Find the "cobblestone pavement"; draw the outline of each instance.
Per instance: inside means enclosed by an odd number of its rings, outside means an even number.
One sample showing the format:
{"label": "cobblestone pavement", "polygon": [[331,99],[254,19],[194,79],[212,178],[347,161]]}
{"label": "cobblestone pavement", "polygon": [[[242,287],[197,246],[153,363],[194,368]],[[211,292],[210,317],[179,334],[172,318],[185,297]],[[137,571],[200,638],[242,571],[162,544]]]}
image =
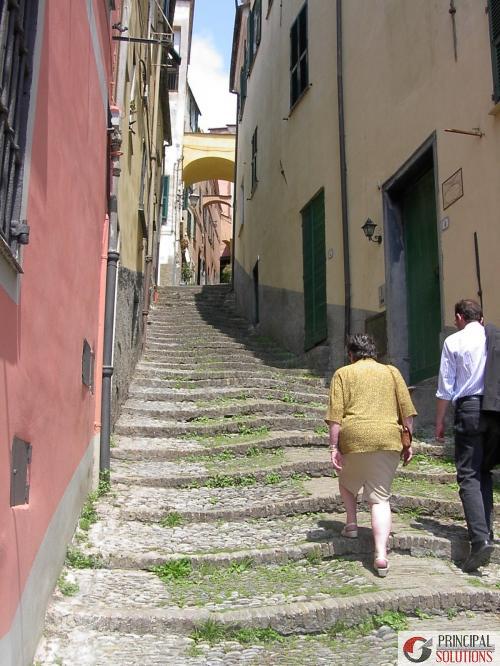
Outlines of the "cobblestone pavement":
{"label": "cobblestone pavement", "polygon": [[47,614],[46,627],[34,661],[38,666],[261,665],[277,666],[328,665],[385,666],[397,663],[397,630],[484,629],[500,631],[500,554],[496,548],[489,566],[469,576],[458,567],[469,551],[448,441],[444,446],[426,440],[415,443],[416,459],[399,474],[394,486],[391,567],[387,578],[377,578],[372,570],[372,539],[366,507],[360,506],[358,540],[342,538],[343,514],[336,481],[329,466],[326,431],[322,418],[328,390],[323,379],[298,366],[295,358],[268,339],[257,336],[233,310],[231,294],[225,286],[162,290],[148,329],[148,341],[113,436],[110,491],[104,484],[85,506]]}

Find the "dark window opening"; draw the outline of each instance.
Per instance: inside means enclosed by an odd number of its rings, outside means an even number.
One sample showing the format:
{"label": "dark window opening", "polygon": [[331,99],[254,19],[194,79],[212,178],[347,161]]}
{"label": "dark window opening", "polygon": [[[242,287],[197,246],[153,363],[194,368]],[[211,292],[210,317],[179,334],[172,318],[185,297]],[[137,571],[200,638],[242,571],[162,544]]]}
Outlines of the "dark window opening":
{"label": "dark window opening", "polygon": [[32,65],[38,6],[37,0],[19,0],[0,3],[0,124],[0,235],[9,246],[13,254],[17,254],[17,245],[28,243],[29,231],[26,221],[20,219],[24,157],[32,72]]}
{"label": "dark window opening", "polygon": [[290,106],[292,107],[309,85],[308,66],[307,14],[307,2],[301,10],[290,31]]}

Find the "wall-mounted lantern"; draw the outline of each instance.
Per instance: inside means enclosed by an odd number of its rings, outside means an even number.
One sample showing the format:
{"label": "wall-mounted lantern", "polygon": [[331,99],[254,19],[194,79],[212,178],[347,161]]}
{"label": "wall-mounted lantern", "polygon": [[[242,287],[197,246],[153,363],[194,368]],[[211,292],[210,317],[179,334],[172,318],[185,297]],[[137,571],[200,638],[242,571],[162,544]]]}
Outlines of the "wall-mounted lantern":
{"label": "wall-mounted lantern", "polygon": [[362,227],[361,227],[365,235],[369,241],[375,242],[380,245],[382,241],[382,235],[374,235],[374,231],[377,225],[369,218],[368,218]]}

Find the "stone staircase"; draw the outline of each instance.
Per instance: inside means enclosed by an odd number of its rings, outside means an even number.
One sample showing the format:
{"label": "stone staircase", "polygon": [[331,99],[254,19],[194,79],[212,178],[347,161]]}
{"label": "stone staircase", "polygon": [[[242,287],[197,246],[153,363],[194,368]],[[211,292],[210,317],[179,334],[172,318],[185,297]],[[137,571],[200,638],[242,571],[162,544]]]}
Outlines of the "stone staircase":
{"label": "stone staircase", "polygon": [[159,304],[151,315],[146,348],[113,436],[110,491],[88,501],[47,614],[45,631],[34,664],[92,665],[292,664],[396,664],[398,629],[500,629],[500,552],[496,548],[490,566],[475,576],[466,575],[455,565],[467,555],[466,531],[449,456],[451,446],[417,442],[415,459],[394,481],[391,570],[387,579],[376,578],[371,569],[372,545],[368,513],[360,511],[360,538],[351,541],[340,536],[344,516],[336,482],[329,461],[326,430],[323,419],[328,391],[323,378],[297,366],[298,360],[269,340],[259,337],[235,311],[230,290],[223,286],[162,289]]}

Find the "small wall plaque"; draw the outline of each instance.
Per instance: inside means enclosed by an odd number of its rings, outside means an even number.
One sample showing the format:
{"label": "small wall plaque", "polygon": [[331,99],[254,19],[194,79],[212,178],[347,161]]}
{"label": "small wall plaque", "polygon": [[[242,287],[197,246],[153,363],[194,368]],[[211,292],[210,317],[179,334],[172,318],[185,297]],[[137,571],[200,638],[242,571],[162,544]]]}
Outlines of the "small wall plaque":
{"label": "small wall plaque", "polygon": [[463,182],[462,169],[460,168],[442,184],[443,211],[463,196],[464,193],[463,188]]}

